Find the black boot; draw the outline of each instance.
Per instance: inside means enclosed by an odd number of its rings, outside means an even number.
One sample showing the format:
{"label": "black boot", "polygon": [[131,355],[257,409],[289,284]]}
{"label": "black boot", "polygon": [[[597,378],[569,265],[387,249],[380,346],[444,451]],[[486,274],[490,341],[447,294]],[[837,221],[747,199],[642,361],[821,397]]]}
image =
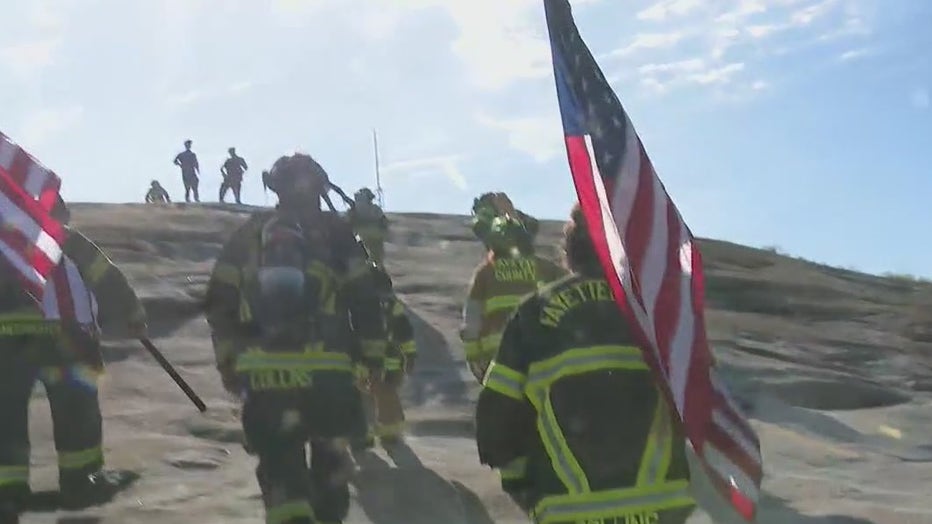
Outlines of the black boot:
{"label": "black boot", "polygon": [[62,507],[66,509],[79,509],[102,504],[108,502],[119,492],[126,488],[138,479],[139,475],[135,472],[122,470],[108,470],[104,469],[84,476],[80,476],[62,479],[60,489]]}

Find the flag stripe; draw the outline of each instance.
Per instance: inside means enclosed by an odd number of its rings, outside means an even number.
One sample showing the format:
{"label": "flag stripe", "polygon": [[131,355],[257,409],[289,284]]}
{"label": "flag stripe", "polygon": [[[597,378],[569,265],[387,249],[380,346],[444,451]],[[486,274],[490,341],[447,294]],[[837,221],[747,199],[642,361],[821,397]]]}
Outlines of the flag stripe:
{"label": "flag stripe", "polygon": [[688,437],[721,495],[749,521],[755,513],[762,471],[759,440],[719,378],[715,376],[714,364],[705,331],[704,310],[704,279],[701,254],[690,231],[662,183],[632,123],[579,34],[567,0],[544,0],[556,87],[566,143],[568,159],[577,194],[598,255],[615,298],[645,353],[645,358],[664,394],[674,405]]}

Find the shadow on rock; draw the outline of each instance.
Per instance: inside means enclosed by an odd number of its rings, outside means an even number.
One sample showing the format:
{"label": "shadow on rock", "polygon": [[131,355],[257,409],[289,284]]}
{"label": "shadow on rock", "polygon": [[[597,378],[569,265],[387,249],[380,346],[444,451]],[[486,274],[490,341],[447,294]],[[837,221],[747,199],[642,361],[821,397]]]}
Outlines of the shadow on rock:
{"label": "shadow on rock", "polygon": [[103,521],[100,517],[90,516],[76,516],[72,517],[66,516],[57,518],[56,524],[97,524]]}
{"label": "shadow on rock", "polygon": [[873,521],[863,518],[839,515],[808,516],[800,513],[791,507],[783,500],[768,494],[764,493],[761,503],[760,524],[877,524]]}
{"label": "shadow on rock", "polygon": [[443,333],[426,321],[410,307],[406,307],[406,313],[414,329],[418,353],[418,364],[413,375],[405,384],[413,404],[420,405],[431,399],[439,397],[445,402],[458,403],[467,402],[467,385],[458,371],[463,366],[453,355],[450,347]]}
{"label": "shadow on rock", "polygon": [[392,447],[388,452],[397,467],[394,467],[374,452],[366,451],[357,454],[356,459],[360,469],[352,482],[356,488],[356,498],[360,506],[373,524],[395,524],[401,522],[408,524],[495,524],[493,520],[477,496],[462,484],[451,482],[425,466],[410,447],[402,443]]}

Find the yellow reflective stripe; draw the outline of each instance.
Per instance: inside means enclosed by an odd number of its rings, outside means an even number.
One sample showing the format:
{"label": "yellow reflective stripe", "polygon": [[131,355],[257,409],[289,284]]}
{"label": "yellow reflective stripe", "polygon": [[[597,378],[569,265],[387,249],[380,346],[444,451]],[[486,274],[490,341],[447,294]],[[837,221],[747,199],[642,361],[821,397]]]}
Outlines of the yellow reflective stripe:
{"label": "yellow reflective stripe", "polygon": [[241,276],[240,269],[234,265],[221,262],[216,264],[212,272],[211,277],[215,281],[239,288],[241,281]]}
{"label": "yellow reflective stripe", "polygon": [[353,368],[350,357],[344,353],[326,352],[280,353],[271,353],[258,350],[250,350],[238,356],[235,368],[236,372],[285,369],[300,371],[323,371],[327,370],[352,372]]}
{"label": "yellow reflective stripe", "polygon": [[505,309],[514,309],[518,307],[523,299],[525,295],[503,295],[499,296],[494,296],[485,300],[483,306],[483,310],[485,314],[490,314]]}
{"label": "yellow reflective stripe", "polygon": [[464,349],[465,355],[467,360],[474,360],[482,356],[482,351],[481,344],[479,340],[471,340],[467,341],[464,341]]}
{"label": "yellow reflective stripe", "polygon": [[78,469],[103,462],[103,452],[100,446],[77,451],[63,452],[58,452],[58,466],[60,470],[65,469]]}
{"label": "yellow reflective stripe", "polygon": [[410,340],[402,343],[398,345],[399,351],[405,354],[412,354],[417,352],[416,342],[414,340]]}
{"label": "yellow reflective stripe", "polygon": [[378,424],[375,431],[375,434],[380,437],[393,437],[402,435],[405,428],[405,422],[397,422],[399,423],[387,424]]}
{"label": "yellow reflective stripe", "polygon": [[524,389],[526,381],[526,376],[498,362],[493,361],[490,366],[484,378],[483,386],[493,391],[517,400],[524,400]]}
{"label": "yellow reflective stripe", "polygon": [[537,409],[538,414],[537,421],[538,432],[556,474],[567,489],[569,493],[576,494],[589,491],[588,479],[570,449],[560,428],[546,391],[536,391],[536,396],[530,399]]}
{"label": "yellow reflective stripe", "polygon": [[60,333],[61,327],[59,323],[53,322],[37,321],[35,320],[30,322],[10,323],[0,323],[0,336],[42,335],[55,335]]}
{"label": "yellow reflective stripe", "polygon": [[500,477],[504,481],[524,479],[526,474],[527,461],[527,457],[520,457],[510,462],[499,470]]}
{"label": "yellow reflective stripe", "polygon": [[639,349],[631,346],[605,345],[570,349],[554,357],[533,363],[529,368],[525,391],[538,413],[537,425],[540,436],[555,472],[569,492],[578,494],[589,491],[588,481],[583,470],[569,448],[560,428],[549,399],[550,386],[564,376],[608,369],[647,369]]}
{"label": "yellow reflective stripe", "polygon": [[402,359],[398,358],[390,357],[389,358],[385,358],[384,363],[384,369],[387,371],[396,371],[402,369]]}
{"label": "yellow reflective stripe", "polygon": [[393,304],[391,314],[396,317],[401,317],[405,315],[405,308],[402,303],[396,300]]}
{"label": "yellow reflective stripe", "polygon": [[304,517],[314,520],[314,512],[309,502],[304,500],[295,500],[273,506],[267,509],[266,514],[266,524],[282,524],[292,519]]}
{"label": "yellow reflective stripe", "polygon": [[333,284],[338,280],[332,268],[320,261],[316,260],[310,263],[306,270],[308,274],[315,277],[321,284],[320,296],[322,301],[320,305],[323,311],[328,314],[335,314],[336,310],[336,294],[333,290]]}
{"label": "yellow reflective stripe", "polygon": [[673,446],[673,438],[670,418],[663,396],[658,394],[657,406],[654,411],[653,420],[645,449],[641,459],[636,485],[640,487],[660,483],[664,481],[667,475],[672,458]]}
{"label": "yellow reflective stripe", "polygon": [[112,265],[111,261],[103,254],[98,254],[87,270],[87,281],[91,283],[97,283],[103,278]]}
{"label": "yellow reflective stripe", "polygon": [[634,514],[657,512],[677,508],[694,506],[695,502],[690,494],[688,481],[682,480],[647,487],[600,491],[581,495],[558,495],[543,498],[534,509],[533,514],[536,522],[540,524],[551,524],[557,522],[577,522],[619,517]]}
{"label": "yellow reflective stripe", "polygon": [[643,359],[641,351],[637,347],[614,345],[604,345],[570,349],[554,357],[533,363],[529,368],[528,379],[529,387],[545,388],[560,378],[565,376],[595,371],[613,369],[646,370],[647,366]]}
{"label": "yellow reflective stripe", "polygon": [[38,309],[28,308],[30,309],[23,308],[22,310],[13,312],[0,313],[0,323],[12,323],[30,321],[40,320],[45,319]]}
{"label": "yellow reflective stripe", "polygon": [[241,298],[239,304],[239,317],[241,322],[247,323],[252,321],[252,317],[251,308],[247,300],[245,299],[245,295],[241,294]]}
{"label": "yellow reflective stripe", "polygon": [[480,343],[485,349],[485,353],[492,357],[496,355],[501,344],[502,337],[502,333],[498,332],[484,336],[480,339]]}
{"label": "yellow reflective stripe", "polygon": [[0,487],[12,485],[28,484],[29,480],[29,466],[23,465],[25,466],[0,466]]}

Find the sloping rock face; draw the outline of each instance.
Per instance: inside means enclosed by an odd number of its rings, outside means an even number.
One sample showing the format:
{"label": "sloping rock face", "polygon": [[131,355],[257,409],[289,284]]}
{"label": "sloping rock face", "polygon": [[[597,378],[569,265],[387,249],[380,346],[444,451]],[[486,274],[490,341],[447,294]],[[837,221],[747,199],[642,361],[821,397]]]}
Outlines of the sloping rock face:
{"label": "sloping rock face", "polygon": [[[778,524],[909,524],[932,523],[932,438],[932,287],[831,268],[725,242],[703,240],[707,282],[707,327],[723,370],[761,437],[767,477],[759,522]],[[28,523],[262,523],[261,503],[254,475],[255,460],[242,450],[237,401],[223,392],[214,365],[207,327],[199,308],[211,263],[230,232],[246,219],[250,208],[226,206],[158,206],[78,204],[73,206],[73,224],[97,242],[126,272],[149,311],[154,341],[210,406],[207,414],[199,414],[146,352],[116,328],[106,338],[107,373],[100,386],[105,422],[105,447],[109,466],[138,470],[142,479],[107,505],[75,514],[39,506],[24,519]],[[517,523],[528,522],[499,490],[497,475],[477,463],[471,420],[477,386],[466,370],[456,332],[466,284],[483,251],[470,232],[466,216],[392,214],[392,235],[387,248],[388,268],[415,324],[420,354],[417,371],[403,389],[410,424],[408,446],[390,454],[380,450],[360,456],[349,524]],[[32,403],[33,485],[36,491],[55,489],[57,474],[47,403],[40,389]],[[544,253],[557,257],[561,223],[545,222],[539,239]],[[690,524],[713,522],[704,512],[696,512]],[[719,523],[730,521],[714,507]]]}

